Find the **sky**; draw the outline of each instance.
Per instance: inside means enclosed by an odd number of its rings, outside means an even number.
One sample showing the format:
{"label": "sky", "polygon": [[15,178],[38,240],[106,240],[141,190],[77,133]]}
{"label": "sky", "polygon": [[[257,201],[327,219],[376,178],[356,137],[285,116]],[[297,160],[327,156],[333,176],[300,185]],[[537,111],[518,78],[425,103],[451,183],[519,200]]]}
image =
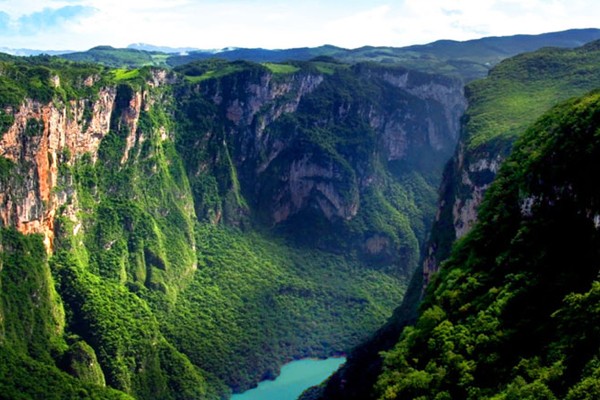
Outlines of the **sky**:
{"label": "sky", "polygon": [[518,34],[536,34],[576,28],[600,28],[600,2],[596,0],[297,0],[288,1],[280,0],[0,0],[0,47],[46,50],[85,50],[98,45],[125,47],[132,43],[148,43],[161,46],[218,49],[226,47],[259,47],[273,49],[323,45],[330,44],[347,48],[355,48],[367,45],[380,46],[402,46],[427,43],[440,39],[466,40],[489,36],[500,36]]}

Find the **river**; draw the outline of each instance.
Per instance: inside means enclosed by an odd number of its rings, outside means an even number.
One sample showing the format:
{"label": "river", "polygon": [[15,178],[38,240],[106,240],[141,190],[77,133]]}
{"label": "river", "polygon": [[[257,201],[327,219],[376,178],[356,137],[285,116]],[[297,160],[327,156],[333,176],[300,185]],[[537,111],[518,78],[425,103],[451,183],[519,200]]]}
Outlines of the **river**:
{"label": "river", "polygon": [[281,369],[280,375],[274,380],[268,380],[260,382],[257,387],[240,394],[236,394],[232,396],[232,400],[296,400],[302,393],[302,392],[310,387],[320,383],[331,375],[342,364],[347,360],[343,357],[336,357],[322,360],[314,359],[305,359],[294,361],[284,365]]}

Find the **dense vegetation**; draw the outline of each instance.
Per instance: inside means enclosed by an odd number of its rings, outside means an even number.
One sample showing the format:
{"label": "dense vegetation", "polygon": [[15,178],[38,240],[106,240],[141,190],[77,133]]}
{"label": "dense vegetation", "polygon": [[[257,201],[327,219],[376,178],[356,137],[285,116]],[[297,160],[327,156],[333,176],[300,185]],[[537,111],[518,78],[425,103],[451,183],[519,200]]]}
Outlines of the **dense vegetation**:
{"label": "dense vegetation", "polygon": [[130,399],[128,395],[102,387],[104,383],[84,375],[92,372],[87,364],[79,367],[79,379],[59,369],[57,363],[69,369],[75,366],[68,354],[83,353],[77,350],[79,341],[75,338],[71,338],[67,341],[64,336],[64,311],[62,302],[53,285],[53,281],[41,237],[36,235],[25,236],[9,228],[3,228],[0,232],[0,245],[2,249],[0,262],[0,397],[8,399],[22,399],[41,398],[54,399],[77,398],[110,399]]}
{"label": "dense vegetation", "polygon": [[[74,154],[65,146],[57,156],[58,181],[51,194],[62,206],[56,210],[54,252],[47,258],[40,236],[24,236],[6,226],[0,236],[0,396],[15,398],[119,398],[160,399],[223,398],[277,373],[278,365],[294,357],[325,356],[348,351],[384,322],[403,296],[408,275],[418,266],[419,254],[435,212],[436,187],[444,161],[453,148],[447,112],[453,112],[423,87],[461,88],[461,81],[379,64],[343,64],[323,54],[309,62],[269,63],[200,61],[163,72],[150,66],[165,60],[141,52],[99,48],[91,62],[102,62],[117,69],[43,56],[26,59],[0,56],[0,125],[2,133],[15,124],[16,110],[23,104],[53,106],[86,131],[96,112],[110,113],[110,131],[93,133],[102,137],[98,152]],[[34,151],[45,131],[42,119],[30,118],[19,128],[25,151],[11,158],[0,157],[0,189],[17,202],[37,191]],[[556,343],[552,354],[530,362],[525,380],[537,379],[538,366],[555,376],[582,368],[564,343]],[[403,157],[391,155],[389,132],[409,131],[402,145],[409,149]],[[390,352],[380,386],[384,391],[396,366],[398,351]],[[112,110],[99,110],[92,107],[101,92],[116,96]],[[439,385],[424,375],[429,388],[451,391],[438,367]],[[595,294],[570,297],[571,305],[585,308]],[[550,390],[566,391],[571,381],[546,383]],[[576,278],[555,295],[564,295],[579,283]],[[457,324],[464,323],[444,308],[443,317]],[[595,74],[592,62],[574,75]],[[561,320],[567,331],[572,324],[567,310]],[[562,365],[547,364],[562,354],[567,358]],[[40,201],[39,208],[45,213],[54,204]],[[411,300],[419,296],[418,283],[414,285]],[[479,394],[487,395],[489,387],[479,387]],[[433,141],[428,133],[442,134]],[[380,340],[390,342],[387,333]]]}
{"label": "dense vegetation", "polygon": [[[198,249],[219,247],[207,270],[229,271],[231,281],[246,280],[244,285],[222,287],[208,299],[198,296],[220,276],[203,277],[201,254],[197,277],[202,279],[203,285],[194,284],[181,295],[190,295],[189,304],[216,303],[229,310],[229,321],[223,326],[224,332],[234,332],[226,340],[216,335],[207,335],[205,347],[192,340],[198,329],[176,329],[168,334],[200,365],[218,350],[228,355],[228,361],[250,356],[254,363],[230,362],[213,371],[236,388],[273,370],[274,363],[265,364],[271,355],[276,359],[313,354],[325,355],[356,344],[367,324],[373,328],[365,317],[384,321],[383,309],[375,304],[391,305],[404,288],[404,276],[417,265],[419,245],[423,240],[434,210],[436,175],[439,179],[442,155],[434,157],[424,148],[414,147],[413,157],[403,163],[386,161],[376,134],[365,118],[369,111],[392,114],[397,108],[420,110],[426,108],[424,101],[387,85],[372,76],[384,72],[403,74],[406,70],[363,65],[352,68],[323,59],[315,62],[263,66],[241,62],[229,63],[214,61],[195,63],[179,68],[178,72],[185,74],[187,83],[177,89],[179,130],[176,141],[187,171],[199,219],[208,222],[222,221],[243,227],[242,231],[203,230],[210,239],[211,246],[204,247],[198,242]],[[330,163],[343,175],[332,183],[345,197],[360,199],[358,215],[350,220],[324,218],[315,201],[291,219],[265,232],[265,226],[272,226],[271,214],[277,194],[284,190],[289,170],[309,153],[312,163]],[[325,72],[326,80],[313,92],[305,95],[294,113],[288,113],[266,127],[262,137],[272,142],[282,141],[287,145],[261,174],[256,174],[272,149],[253,142],[255,125],[234,124],[228,118],[231,104],[255,102],[244,89],[261,82],[270,70],[275,84],[292,85]],[[375,257],[368,254],[362,244],[375,233],[391,244],[388,249]],[[290,95],[262,107],[261,118],[268,120],[273,107],[281,107],[294,98]],[[325,299],[325,303],[345,311],[332,320],[319,302]],[[359,180],[366,175],[375,176],[376,183],[365,189]],[[411,79],[430,82],[432,77],[415,73]],[[169,314],[188,321],[184,309]],[[256,308],[234,300],[252,298]],[[246,260],[231,265],[236,269],[228,270],[227,259]],[[275,322],[260,326],[251,326],[256,319]],[[268,346],[252,341],[251,337],[263,337]],[[284,306],[293,311],[294,318],[285,317]],[[378,281],[386,289],[378,290],[372,284]],[[211,101],[216,94],[220,97],[219,105]],[[304,321],[308,314],[318,323]],[[324,267],[331,279],[323,280]],[[181,325],[194,327],[199,320]],[[383,98],[387,101],[375,103],[372,98]],[[395,284],[389,275],[402,278]],[[247,237],[249,226],[256,232]],[[355,318],[360,308],[365,315]],[[274,242],[274,235],[285,238]],[[268,282],[260,276],[271,276]],[[415,124],[415,132],[423,128]]]}
{"label": "dense vegetation", "polygon": [[[571,50],[557,49],[547,49],[520,55],[502,62],[492,70],[486,79],[472,82],[465,88],[469,104],[464,120],[459,146],[453,159],[447,164],[440,192],[438,216],[431,231],[428,246],[438,263],[447,258],[456,236],[454,225],[456,204],[470,199],[474,196],[472,184],[480,188],[494,181],[495,172],[489,169],[477,173],[477,165],[488,165],[507,156],[515,139],[545,111],[560,101],[575,95],[580,95],[600,86],[600,54],[597,41],[580,48]],[[397,342],[404,325],[413,322],[423,285],[421,266],[415,274],[408,290],[411,295],[395,313],[393,318],[370,340],[363,344],[349,355],[347,365],[327,385],[324,397],[331,399],[363,399],[373,394],[372,388],[382,365],[378,352],[389,349]],[[473,182],[465,181],[465,175]]]}
{"label": "dense vegetation", "polygon": [[483,399],[540,398],[593,399],[599,396],[600,333],[598,329],[598,276],[600,261],[598,223],[600,193],[595,179],[600,171],[600,94],[596,92],[555,108],[535,123],[516,144],[514,151],[504,164],[481,207],[479,221],[471,233],[455,246],[451,256],[430,286],[415,327],[405,329],[400,342],[385,355],[385,368],[376,388],[382,399],[411,398],[450,398]]}
{"label": "dense vegetation", "polygon": [[471,106],[466,114],[465,143],[469,150],[473,150],[479,146],[501,141],[512,142],[529,125],[547,109],[561,100],[577,95],[600,85],[600,74],[597,67],[600,62],[600,42],[596,41],[582,47],[572,50],[553,48],[542,49],[536,52],[523,54],[505,61],[494,68],[487,79],[474,82],[467,87]]}
{"label": "dense vegetation", "polygon": [[[434,212],[435,188],[441,173],[442,160],[448,156],[453,146],[453,139],[441,104],[421,98],[383,80],[385,74],[407,75],[406,69],[363,64],[350,67],[326,61],[280,65],[269,84],[263,80],[274,67],[243,62],[227,63],[216,61],[189,64],[177,70],[186,75],[187,85],[178,89],[178,120],[182,122],[176,141],[188,172],[199,218],[211,221],[222,219],[234,225],[275,226],[276,232],[300,244],[350,254],[363,259],[370,265],[403,274],[411,271],[417,266],[419,246],[423,241]],[[411,151],[402,159],[390,159],[383,143],[381,128],[373,127],[375,117],[401,125],[412,134],[406,140]],[[316,186],[305,204],[283,222],[275,221],[273,215],[295,201],[289,179],[297,167],[305,165],[307,175],[303,180]],[[239,105],[260,102],[246,89],[257,85],[269,85],[264,89],[274,91],[292,84],[293,91],[263,105],[255,117],[249,118],[250,110],[241,107],[239,121],[232,121],[231,110]],[[450,86],[458,83],[454,80],[411,72],[407,86],[433,83]],[[432,123],[440,132],[439,149],[432,149],[429,143],[421,139],[426,133]],[[296,107],[292,105],[302,84],[323,80],[314,91],[304,94]],[[382,242],[380,251],[370,251],[364,244],[370,240]],[[295,107],[294,111],[271,121],[281,108]],[[424,119],[409,118],[401,110],[412,110]],[[330,215],[323,211],[327,206],[332,210]],[[353,207],[357,209],[357,216],[351,215]],[[373,182],[366,185],[366,176]],[[219,104],[212,101],[219,96]],[[193,173],[202,168],[204,173]]]}
{"label": "dense vegetation", "polygon": [[137,68],[145,66],[166,66],[166,61],[170,56],[164,53],[153,51],[147,51],[129,48],[123,49],[117,49],[110,46],[97,46],[87,51],[74,53],[62,54],[60,57],[73,61],[92,63],[103,65],[116,68]]}
{"label": "dense vegetation", "polygon": [[[18,107],[27,97],[45,103],[55,99],[65,102],[83,97],[92,99],[98,88],[107,83],[102,77],[102,68],[96,65],[86,64],[73,64],[55,57],[43,56],[31,57],[27,59],[2,55],[0,59],[0,105],[2,109],[0,117],[0,126],[5,130],[12,122],[11,115],[6,113],[5,107]],[[83,84],[86,77],[95,77],[96,79],[89,85]]]}
{"label": "dense vegetation", "polygon": [[354,259],[305,248],[295,248],[285,244],[279,239],[254,233],[248,234],[233,228],[218,228],[211,225],[202,225],[197,232],[199,263],[193,282],[182,292],[176,305],[165,313],[165,330],[167,337],[197,365],[209,365],[208,369],[235,389],[242,389],[262,378],[277,376],[279,365],[293,357],[328,356],[349,348],[365,338],[365,332],[372,332],[382,323],[403,293],[403,284],[381,272],[367,269]]}

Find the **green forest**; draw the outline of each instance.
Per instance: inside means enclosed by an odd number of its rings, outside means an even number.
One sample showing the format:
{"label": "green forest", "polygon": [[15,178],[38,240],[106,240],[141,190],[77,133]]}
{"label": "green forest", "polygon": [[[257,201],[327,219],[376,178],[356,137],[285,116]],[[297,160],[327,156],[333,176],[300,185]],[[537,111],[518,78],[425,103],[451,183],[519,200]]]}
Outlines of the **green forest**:
{"label": "green forest", "polygon": [[381,399],[412,398],[488,398],[499,399],[538,398],[593,399],[600,395],[599,387],[598,276],[598,190],[594,180],[599,168],[598,160],[600,129],[600,95],[595,92],[556,107],[533,124],[517,142],[482,204],[478,222],[471,233],[455,245],[450,257],[428,288],[416,325],[405,329],[398,344],[384,355],[384,370],[375,386]]}

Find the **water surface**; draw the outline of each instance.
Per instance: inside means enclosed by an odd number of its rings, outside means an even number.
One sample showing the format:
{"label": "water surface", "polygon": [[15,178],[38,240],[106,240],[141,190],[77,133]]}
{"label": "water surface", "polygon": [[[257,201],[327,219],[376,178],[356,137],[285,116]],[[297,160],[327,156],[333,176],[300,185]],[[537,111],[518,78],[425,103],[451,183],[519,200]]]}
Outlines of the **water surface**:
{"label": "water surface", "polygon": [[302,393],[305,390],[312,386],[317,385],[330,376],[342,364],[347,360],[342,357],[335,357],[322,360],[312,359],[306,359],[294,361],[282,366],[280,375],[273,381],[268,380],[260,382],[257,388],[252,389],[240,394],[236,394],[232,396],[232,400],[296,400]]}

